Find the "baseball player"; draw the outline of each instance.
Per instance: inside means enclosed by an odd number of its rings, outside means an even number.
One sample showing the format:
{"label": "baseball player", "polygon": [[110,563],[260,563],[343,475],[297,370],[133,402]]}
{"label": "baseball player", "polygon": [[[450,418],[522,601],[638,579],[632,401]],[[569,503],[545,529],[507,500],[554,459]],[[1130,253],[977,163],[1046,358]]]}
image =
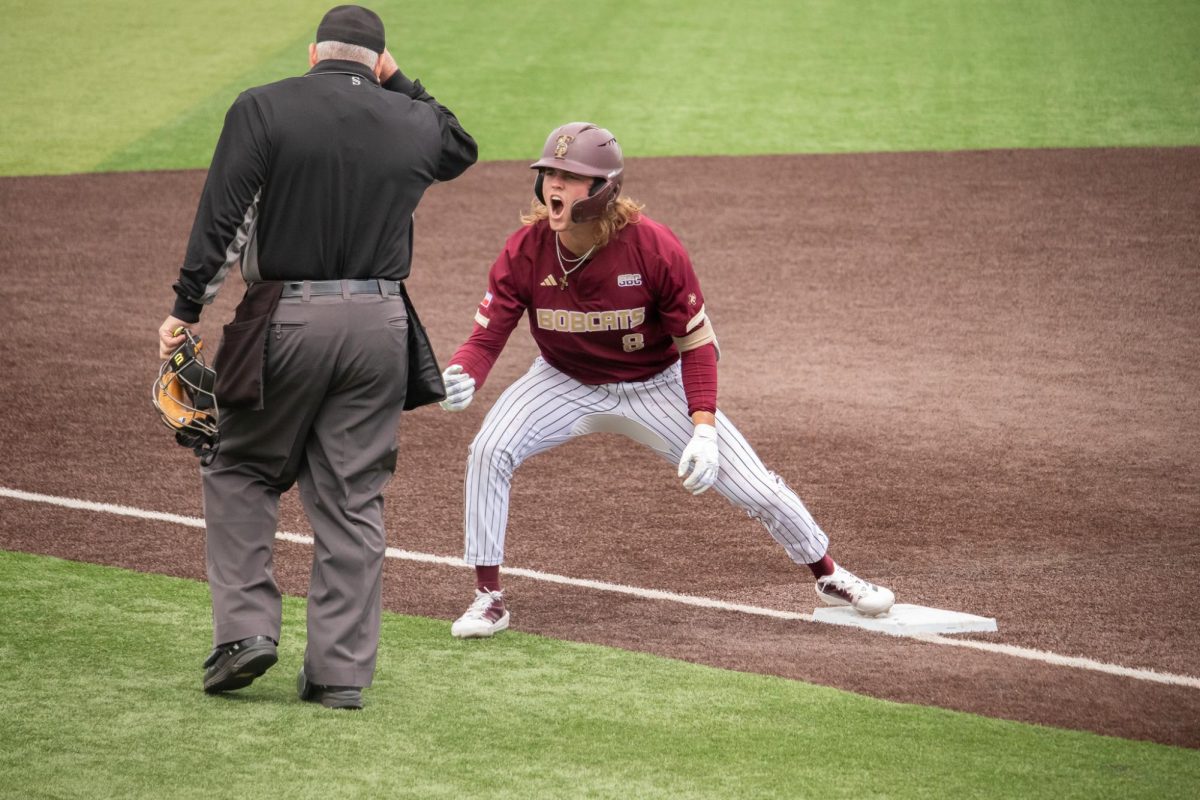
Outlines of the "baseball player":
{"label": "baseball player", "polygon": [[534,203],[490,269],[487,290],[475,313],[473,333],[454,353],[443,375],[448,397],[440,405],[449,412],[465,409],[484,382],[517,322],[527,311],[531,333],[541,352],[527,373],[501,393],[469,448],[465,493],[465,561],[476,568],[476,599],[450,629],[455,637],[487,637],[507,628],[510,618],[500,581],[512,474],[527,458],[593,431],[619,432],[647,446],[676,466],[684,488],[696,495],[712,488],[760,522],[794,562],[808,566],[816,579],[816,593],[827,605],[850,606],[869,617],[886,613],[894,603],[894,593],[856,577],[828,556],[828,538],[793,490],[766,468],[732,422],[717,407],[717,344],[700,285],[687,252],[669,228],[642,213],[642,205],[621,194],[624,158],[613,133],[589,123],[573,122],[553,130],[535,164]]}

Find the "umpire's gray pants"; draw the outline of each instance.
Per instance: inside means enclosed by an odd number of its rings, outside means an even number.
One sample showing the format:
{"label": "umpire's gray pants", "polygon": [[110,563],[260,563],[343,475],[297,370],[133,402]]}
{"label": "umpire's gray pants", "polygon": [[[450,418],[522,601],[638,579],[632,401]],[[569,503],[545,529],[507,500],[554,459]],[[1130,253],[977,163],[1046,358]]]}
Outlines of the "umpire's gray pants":
{"label": "umpire's gray pants", "polygon": [[407,318],[403,301],[399,296],[356,295],[282,299],[269,327],[263,411],[223,410],[220,419],[220,447],[214,462],[202,469],[207,540],[207,569],[212,598],[215,645],[261,634],[280,640],[282,600],[273,575],[272,549],[280,494],[299,481],[301,499],[315,537],[308,601],[305,673],[313,683],[328,685],[369,686],[373,677],[379,636],[383,561],[386,544],[382,518],[382,492],[396,465],[396,432],[405,396],[407,373]]}

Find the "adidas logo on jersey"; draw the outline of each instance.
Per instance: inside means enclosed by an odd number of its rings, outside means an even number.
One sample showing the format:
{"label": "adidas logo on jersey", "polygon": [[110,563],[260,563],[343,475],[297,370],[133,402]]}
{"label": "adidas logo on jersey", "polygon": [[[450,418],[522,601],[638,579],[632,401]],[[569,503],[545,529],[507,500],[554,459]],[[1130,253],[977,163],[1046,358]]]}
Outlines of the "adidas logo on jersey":
{"label": "adidas logo on jersey", "polygon": [[541,283],[542,286],[558,286],[556,278],[552,275],[548,275]]}

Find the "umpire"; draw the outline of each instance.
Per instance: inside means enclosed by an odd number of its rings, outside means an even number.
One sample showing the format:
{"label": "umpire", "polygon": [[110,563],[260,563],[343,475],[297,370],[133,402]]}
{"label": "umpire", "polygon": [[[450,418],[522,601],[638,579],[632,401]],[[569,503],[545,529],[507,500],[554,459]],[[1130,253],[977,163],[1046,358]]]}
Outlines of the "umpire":
{"label": "umpire", "polygon": [[310,69],[305,75],[246,90],[231,105],[216,147],[177,282],[174,308],[157,332],[162,359],[184,340],[178,329],[198,322],[202,307],[213,300],[231,267],[238,261],[248,289],[223,336],[216,362],[220,441],[215,457],[202,468],[208,575],[213,605],[214,649],[204,664],[203,690],[212,694],[246,687],[275,663],[281,624],[281,597],[273,576],[272,549],[280,494],[298,481],[303,505],[315,535],[307,614],[307,646],[298,686],[300,697],[333,708],[362,708],[362,689],[373,681],[379,635],[385,534],[382,519],[382,491],[394,471],[397,458],[396,430],[409,386],[410,337],[420,329],[402,286],[410,271],[413,212],[429,185],[457,177],[477,160],[477,144],[448,109],[400,71],[385,45],[384,25],[374,11],[344,4],[325,14],[309,49]]}

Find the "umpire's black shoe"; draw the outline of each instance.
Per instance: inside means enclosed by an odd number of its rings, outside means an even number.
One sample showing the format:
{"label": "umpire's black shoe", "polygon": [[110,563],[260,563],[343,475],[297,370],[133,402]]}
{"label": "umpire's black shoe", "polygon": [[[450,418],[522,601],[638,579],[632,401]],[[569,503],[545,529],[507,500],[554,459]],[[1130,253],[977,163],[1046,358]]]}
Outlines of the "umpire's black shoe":
{"label": "umpire's black shoe", "polygon": [[298,697],[303,701],[318,702],[327,708],[338,709],[358,710],[363,708],[363,701],[360,687],[319,685],[309,682],[302,667],[298,675],[297,688]]}
{"label": "umpire's black shoe", "polygon": [[249,685],[278,661],[275,641],[268,636],[258,635],[234,642],[222,644],[215,648],[203,664],[205,671],[203,688],[206,693],[213,694],[243,688]]}

